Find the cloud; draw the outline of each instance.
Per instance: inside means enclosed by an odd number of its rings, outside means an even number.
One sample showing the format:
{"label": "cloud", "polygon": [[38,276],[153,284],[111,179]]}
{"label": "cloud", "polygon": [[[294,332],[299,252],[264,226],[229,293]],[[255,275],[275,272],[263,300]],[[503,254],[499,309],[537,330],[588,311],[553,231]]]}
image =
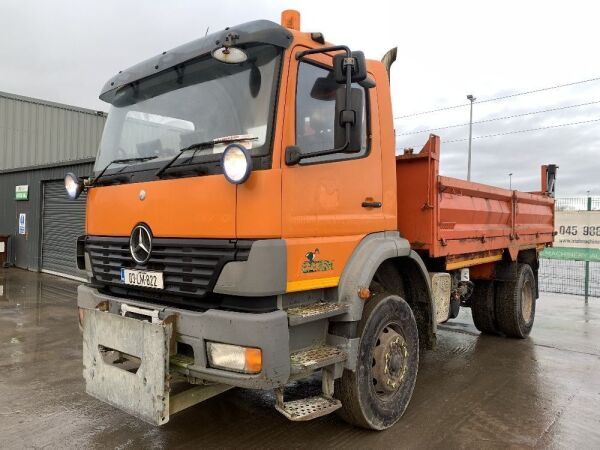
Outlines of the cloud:
{"label": "cloud", "polygon": [[[541,128],[600,119],[600,103],[589,105],[474,124],[472,150],[472,180],[508,187],[509,179],[508,174],[513,173],[513,188],[532,191],[540,188],[540,165],[548,163],[559,164],[557,195],[585,195],[587,191],[600,192],[600,178],[596,175],[600,169],[600,121],[568,126],[536,130]],[[474,122],[581,104],[600,100],[600,82],[591,82],[574,87],[562,88],[541,93],[488,103],[474,104]],[[441,171],[446,175],[465,178],[467,169],[468,140],[468,125],[432,132],[441,136],[442,141],[463,141],[442,143]],[[403,126],[397,126],[398,133],[408,133],[434,127],[468,123],[468,107],[443,113],[443,119],[431,114],[428,122],[425,116],[401,119]],[[427,133],[398,136],[397,147],[399,151],[406,146],[414,146],[416,150],[427,137]],[[495,98],[516,93],[504,90],[493,93],[487,98]],[[523,130],[535,130],[522,133],[507,134],[489,138],[485,136],[509,133]]]}

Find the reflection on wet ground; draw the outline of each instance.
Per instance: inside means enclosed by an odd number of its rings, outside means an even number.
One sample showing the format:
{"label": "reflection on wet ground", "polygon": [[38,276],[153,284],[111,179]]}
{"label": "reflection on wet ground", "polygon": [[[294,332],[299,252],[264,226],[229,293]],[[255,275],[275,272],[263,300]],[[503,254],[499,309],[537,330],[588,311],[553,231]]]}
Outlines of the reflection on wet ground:
{"label": "reflection on wet ground", "polygon": [[[439,332],[437,351],[423,354],[413,399],[403,419],[389,431],[376,433],[350,427],[333,415],[305,423],[290,423],[272,408],[274,398],[271,393],[235,389],[176,415],[163,428],[155,428],[85,395],[81,372],[81,338],[78,330],[76,307],[76,283],[52,276],[14,269],[0,271],[0,411],[0,446],[4,448],[34,447],[171,448],[230,446],[275,447],[448,448],[515,447],[600,448],[600,299],[592,299],[587,307],[580,298],[544,294],[539,302],[535,326],[531,338],[519,341],[479,335],[472,323],[468,308]],[[294,384],[294,395],[319,389],[319,379]]]}

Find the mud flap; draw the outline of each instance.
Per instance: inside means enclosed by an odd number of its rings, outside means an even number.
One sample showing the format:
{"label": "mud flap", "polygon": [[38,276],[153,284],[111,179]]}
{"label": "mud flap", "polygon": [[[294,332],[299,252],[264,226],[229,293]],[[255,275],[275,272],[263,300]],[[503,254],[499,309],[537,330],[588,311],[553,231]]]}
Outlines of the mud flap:
{"label": "mud flap", "polygon": [[[169,346],[173,325],[169,323],[152,323],[96,310],[87,310],[84,317],[83,332],[83,375],[86,382],[86,392],[92,396],[154,425],[162,425],[169,421]],[[139,367],[130,371],[120,368],[117,364],[105,361],[106,348],[139,358]]]}

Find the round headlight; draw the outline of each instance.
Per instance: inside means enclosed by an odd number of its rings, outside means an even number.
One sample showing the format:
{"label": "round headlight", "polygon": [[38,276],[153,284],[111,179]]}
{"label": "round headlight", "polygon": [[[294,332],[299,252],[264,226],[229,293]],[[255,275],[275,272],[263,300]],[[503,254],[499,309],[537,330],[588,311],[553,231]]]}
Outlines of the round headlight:
{"label": "round headlight", "polygon": [[234,184],[240,184],[247,180],[252,169],[252,160],[248,151],[245,147],[239,144],[230,144],[225,149],[222,156],[222,165],[225,177],[230,182]]}
{"label": "round headlight", "polygon": [[82,182],[78,178],[77,176],[72,173],[67,173],[64,179],[65,188],[70,199],[77,199],[83,190],[84,186]]}

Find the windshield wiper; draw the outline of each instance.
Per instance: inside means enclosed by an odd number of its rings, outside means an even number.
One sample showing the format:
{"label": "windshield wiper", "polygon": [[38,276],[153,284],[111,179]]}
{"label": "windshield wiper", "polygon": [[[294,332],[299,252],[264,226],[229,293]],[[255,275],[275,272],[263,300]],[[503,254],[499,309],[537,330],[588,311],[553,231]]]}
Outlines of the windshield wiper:
{"label": "windshield wiper", "polygon": [[101,171],[93,180],[92,185],[96,184],[98,181],[104,174],[108,168],[114,164],[122,164],[134,162],[143,162],[155,159],[158,157],[156,156],[148,156],[146,157],[137,157],[117,159],[113,160],[106,165]]}
{"label": "windshield wiper", "polygon": [[255,136],[245,135],[237,135],[239,136],[234,136],[219,138],[203,142],[195,143],[187,147],[180,149],[178,154],[176,155],[158,170],[155,175],[159,177],[170,167],[178,160],[180,156],[189,151],[210,148],[214,147],[217,144],[229,143],[243,141],[257,140],[259,138]]}

